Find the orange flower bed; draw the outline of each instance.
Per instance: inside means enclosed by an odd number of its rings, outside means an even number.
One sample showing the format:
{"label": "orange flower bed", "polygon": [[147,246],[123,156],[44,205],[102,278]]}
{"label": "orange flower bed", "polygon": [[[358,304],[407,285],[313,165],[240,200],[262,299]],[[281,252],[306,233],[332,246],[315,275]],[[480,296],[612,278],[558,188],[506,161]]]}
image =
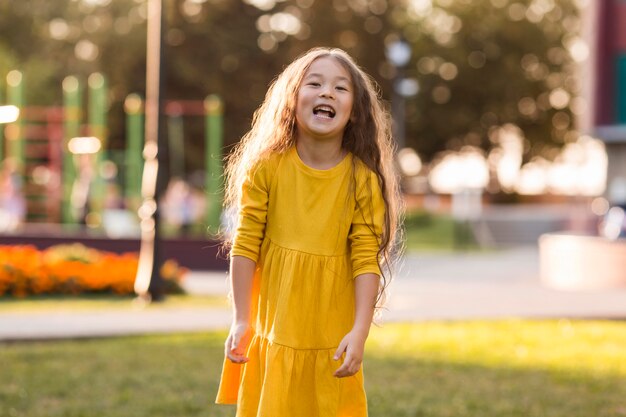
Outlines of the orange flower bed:
{"label": "orange flower bed", "polygon": [[[42,251],[30,245],[18,246],[0,246],[0,296],[11,295],[18,297],[41,294],[111,293],[123,295],[132,294],[134,290],[134,282],[138,264],[138,253],[118,254],[103,252],[88,248],[80,244],[54,246]],[[161,267],[160,274],[165,283],[166,292],[173,293],[183,292],[181,284],[187,269],[181,267],[173,260],[167,260]]]}

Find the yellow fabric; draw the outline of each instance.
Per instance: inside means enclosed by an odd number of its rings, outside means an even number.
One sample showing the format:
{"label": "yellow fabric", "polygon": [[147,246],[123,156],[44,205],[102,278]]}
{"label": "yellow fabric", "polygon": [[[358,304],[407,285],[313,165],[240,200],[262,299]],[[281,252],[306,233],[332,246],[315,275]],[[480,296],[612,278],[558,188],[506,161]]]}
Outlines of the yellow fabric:
{"label": "yellow fabric", "polygon": [[250,361],[242,366],[224,361],[221,381],[216,402],[227,404],[237,403],[237,417],[367,417],[367,408],[362,371],[349,378],[334,378],[333,373],[342,363],[332,358],[341,340],[352,328],[354,317],[354,278],[363,273],[381,274],[376,260],[384,216],[384,204],[376,175],[350,154],[330,170],[318,170],[305,165],[300,159],[294,147],[282,155],[275,155],[252,171],[243,189],[239,222],[231,255],[247,257],[257,262],[251,308],[255,332],[248,351]]}

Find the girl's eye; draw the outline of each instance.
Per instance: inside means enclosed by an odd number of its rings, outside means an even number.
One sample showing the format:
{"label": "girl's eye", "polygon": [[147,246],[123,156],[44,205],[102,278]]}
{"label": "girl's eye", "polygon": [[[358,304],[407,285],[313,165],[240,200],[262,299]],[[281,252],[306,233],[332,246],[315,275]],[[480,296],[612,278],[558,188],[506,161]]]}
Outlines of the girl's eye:
{"label": "girl's eye", "polygon": [[308,84],[308,85],[316,87],[319,87],[321,84],[317,82],[311,82],[309,83]]}
{"label": "girl's eye", "polygon": [[348,89],[347,88],[342,86],[337,86],[339,87],[335,87],[339,90],[344,91],[348,91]]}

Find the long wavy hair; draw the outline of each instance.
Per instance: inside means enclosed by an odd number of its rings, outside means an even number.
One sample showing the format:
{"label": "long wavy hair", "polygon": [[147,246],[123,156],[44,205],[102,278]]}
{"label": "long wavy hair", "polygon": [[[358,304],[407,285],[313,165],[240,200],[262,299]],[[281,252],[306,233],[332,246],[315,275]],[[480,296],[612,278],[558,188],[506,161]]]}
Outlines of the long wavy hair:
{"label": "long wavy hair", "polygon": [[[272,82],[260,107],[255,111],[251,127],[227,158],[226,172],[225,209],[232,213],[237,211],[243,184],[251,169],[261,161],[276,153],[283,153],[296,144],[296,105],[298,92],[305,73],[315,60],[324,57],[331,57],[343,66],[351,76],[354,95],[352,115],[344,131],[342,148],[348,151],[376,174],[385,204],[385,218],[382,235],[379,241],[378,262],[383,275],[377,305],[381,305],[384,298],[384,290],[390,281],[392,270],[401,250],[401,219],[403,212],[394,165],[394,152],[390,118],[381,100],[379,89],[371,77],[363,71],[344,50],[332,48],[314,48],[297,58]],[[353,157],[353,180],[357,168]],[[232,243],[232,235],[226,245]],[[356,196],[354,181],[352,188]]]}

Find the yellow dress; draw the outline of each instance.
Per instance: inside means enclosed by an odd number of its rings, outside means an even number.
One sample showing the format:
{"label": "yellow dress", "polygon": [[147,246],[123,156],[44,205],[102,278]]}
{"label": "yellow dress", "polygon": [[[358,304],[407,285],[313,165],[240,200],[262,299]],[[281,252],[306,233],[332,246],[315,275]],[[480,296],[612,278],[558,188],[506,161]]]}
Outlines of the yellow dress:
{"label": "yellow dress", "polygon": [[353,326],[355,304],[354,278],[363,273],[381,274],[376,259],[384,215],[384,205],[376,175],[350,153],[336,166],[327,170],[313,169],[302,162],[293,146],[285,153],[272,156],[251,172],[243,188],[239,222],[231,254],[249,258],[257,262],[251,309],[255,331],[247,353],[250,360],[245,365],[235,364],[225,358],[216,403],[237,405],[236,417],[367,417],[367,407],[362,371],[350,377],[337,378],[332,375],[342,362],[333,360],[333,356],[340,342]]}

